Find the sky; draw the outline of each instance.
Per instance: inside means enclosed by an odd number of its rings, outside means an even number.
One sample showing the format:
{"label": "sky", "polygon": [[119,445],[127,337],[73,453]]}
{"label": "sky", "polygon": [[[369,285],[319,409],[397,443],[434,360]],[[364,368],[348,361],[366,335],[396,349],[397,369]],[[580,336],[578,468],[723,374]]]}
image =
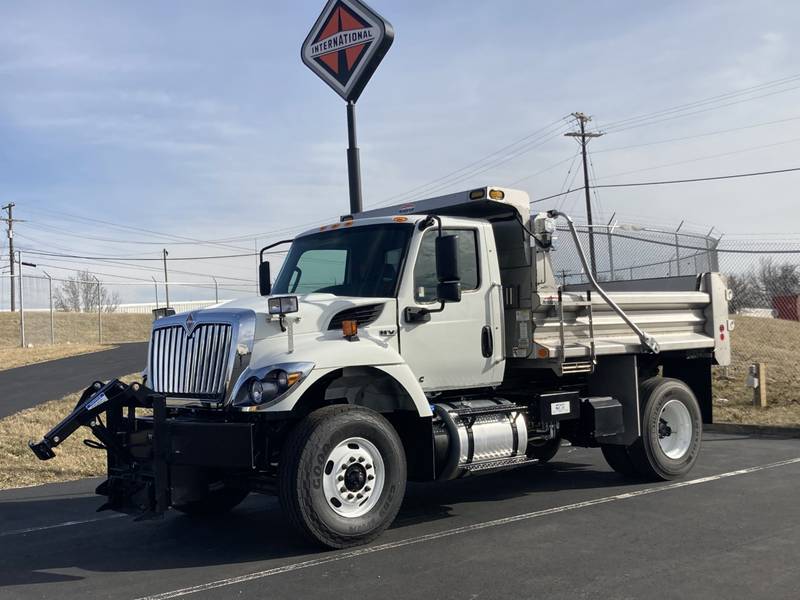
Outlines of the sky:
{"label": "sky", "polygon": [[[171,258],[244,253],[348,212],[345,105],[341,99],[300,62],[300,45],[322,8],[322,1],[75,2],[0,2],[0,204],[15,201],[16,245],[57,278],[83,266],[93,270],[131,301],[152,298],[151,277],[163,279],[157,260],[165,247]],[[492,184],[519,187],[536,199],[563,191],[577,171],[575,141],[561,134],[571,128],[566,116],[577,110],[594,116],[590,126],[606,135],[591,141],[592,179],[602,184],[689,178],[800,167],[800,79],[800,47],[796,25],[800,20],[800,4],[790,1],[753,2],[517,1],[370,1],[395,26],[395,42],[357,104],[365,207]],[[759,234],[800,236],[796,173],[694,184],[596,190],[595,218],[673,228],[683,220],[689,230],[723,232],[731,239]],[[216,276],[226,298],[254,288],[255,258],[170,262],[171,281],[205,285],[172,292],[187,298],[214,296],[208,280]],[[766,84],[749,95],[732,96],[677,113],[652,113]],[[558,206],[583,218],[582,195],[572,194],[540,206]],[[45,257],[34,252],[155,259],[103,261]],[[642,115],[654,115],[638,121],[618,122]]]}

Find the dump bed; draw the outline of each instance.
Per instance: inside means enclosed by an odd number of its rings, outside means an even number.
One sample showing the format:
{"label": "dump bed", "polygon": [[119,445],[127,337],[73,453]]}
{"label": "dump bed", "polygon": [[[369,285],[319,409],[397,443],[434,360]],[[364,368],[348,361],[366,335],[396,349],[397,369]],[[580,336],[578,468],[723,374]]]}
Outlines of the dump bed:
{"label": "dump bed", "polygon": [[[726,365],[730,360],[730,347],[727,288],[723,279],[718,273],[708,273],[696,276],[602,284],[609,298],[625,313],[632,322],[656,341],[661,351],[712,349],[717,364]],[[608,303],[588,286],[564,286],[555,297],[540,298],[540,304],[531,311],[532,329],[530,357],[536,359],[580,360],[595,356],[646,352],[639,336]]]}

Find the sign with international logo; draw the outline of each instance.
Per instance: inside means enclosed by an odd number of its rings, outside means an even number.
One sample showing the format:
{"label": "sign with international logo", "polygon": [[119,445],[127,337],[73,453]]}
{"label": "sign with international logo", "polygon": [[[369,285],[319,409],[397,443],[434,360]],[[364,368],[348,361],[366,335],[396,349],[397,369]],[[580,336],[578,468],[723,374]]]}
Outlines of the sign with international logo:
{"label": "sign with international logo", "polygon": [[357,0],[329,0],[304,42],[301,53],[303,62],[347,102],[356,101],[393,42],[394,32],[392,25],[364,3]]}

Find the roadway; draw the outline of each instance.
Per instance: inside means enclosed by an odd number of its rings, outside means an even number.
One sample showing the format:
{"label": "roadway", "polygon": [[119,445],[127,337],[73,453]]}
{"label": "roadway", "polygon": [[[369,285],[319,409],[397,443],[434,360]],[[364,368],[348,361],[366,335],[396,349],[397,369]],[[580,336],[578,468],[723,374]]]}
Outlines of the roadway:
{"label": "roadway", "polygon": [[396,524],[371,546],[347,551],[322,551],[302,541],[289,529],[274,498],[252,495],[230,515],[202,522],[171,512],[161,521],[133,522],[129,517],[93,512],[100,499],[91,495],[95,480],[0,492],[0,599],[105,597],[110,599],[323,598],[621,598],[796,598],[800,587],[800,504],[797,499],[800,470],[800,440],[774,440],[708,433],[700,460],[689,478],[673,483],[629,483],[610,471],[597,450],[563,448],[552,464],[443,484],[411,485]]}
{"label": "roadway", "polygon": [[81,391],[97,380],[106,381],[112,378],[143,370],[146,365],[148,342],[124,343],[111,349],[0,371],[0,418],[47,401],[57,399],[74,392]]}

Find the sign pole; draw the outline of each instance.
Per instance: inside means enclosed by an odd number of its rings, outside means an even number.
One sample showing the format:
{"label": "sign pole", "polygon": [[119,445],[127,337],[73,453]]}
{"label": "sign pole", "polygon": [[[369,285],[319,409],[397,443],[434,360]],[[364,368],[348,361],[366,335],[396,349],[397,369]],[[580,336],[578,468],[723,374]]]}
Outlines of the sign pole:
{"label": "sign pole", "polygon": [[317,20],[301,46],[301,58],[304,64],[336,92],[347,104],[347,124],[348,136],[347,161],[350,207],[350,214],[356,214],[363,210],[359,148],[357,144],[355,117],[355,103],[393,42],[394,32],[392,25],[361,0],[328,0]]}
{"label": "sign pole", "polygon": [[357,144],[355,117],[355,102],[350,100],[347,104],[348,149],[347,154],[350,206],[350,213],[355,214],[362,211],[361,174],[359,151]]}

